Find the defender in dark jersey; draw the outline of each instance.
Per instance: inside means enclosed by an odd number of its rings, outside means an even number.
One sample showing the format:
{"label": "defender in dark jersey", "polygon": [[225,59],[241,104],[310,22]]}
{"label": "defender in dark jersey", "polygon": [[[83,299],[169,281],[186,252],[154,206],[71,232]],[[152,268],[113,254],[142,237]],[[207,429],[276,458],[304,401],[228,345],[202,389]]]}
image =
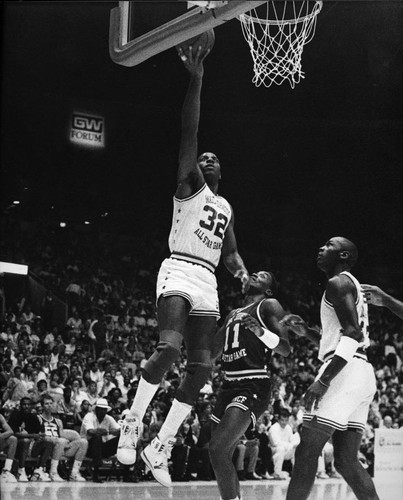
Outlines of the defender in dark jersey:
{"label": "defender in dark jersey", "polygon": [[215,357],[222,351],[222,367],[224,371],[224,381],[218,397],[212,417],[212,437],[210,443],[210,458],[216,477],[222,500],[236,500],[240,498],[240,487],[238,477],[232,459],[236,445],[251,423],[255,424],[256,420],[269,406],[271,385],[267,369],[267,364],[273,351],[288,357],[290,350],[287,330],[278,323],[286,315],[281,305],[274,297],[277,290],[277,283],[273,273],[261,271],[251,275],[249,289],[245,298],[245,306],[230,312],[216,336]]}

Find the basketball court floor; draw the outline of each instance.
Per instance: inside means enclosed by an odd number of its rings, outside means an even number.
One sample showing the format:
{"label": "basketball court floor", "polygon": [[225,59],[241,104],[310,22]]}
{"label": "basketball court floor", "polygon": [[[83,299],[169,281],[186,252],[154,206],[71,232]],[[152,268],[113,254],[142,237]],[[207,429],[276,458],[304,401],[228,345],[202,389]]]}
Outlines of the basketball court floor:
{"label": "basketball court floor", "polygon": [[[160,500],[164,499],[185,500],[219,500],[219,493],[215,481],[206,482],[173,483],[172,488],[165,488],[154,482],[129,483],[115,482],[110,481],[101,484],[89,482],[85,483],[18,483],[1,485],[1,500],[35,500],[40,498],[44,500]],[[275,482],[270,480],[248,481],[242,482],[242,500],[285,500],[288,481]],[[355,496],[343,480],[334,479],[317,480],[308,500],[355,500]],[[403,500],[403,484],[380,483],[376,484],[380,500]]]}

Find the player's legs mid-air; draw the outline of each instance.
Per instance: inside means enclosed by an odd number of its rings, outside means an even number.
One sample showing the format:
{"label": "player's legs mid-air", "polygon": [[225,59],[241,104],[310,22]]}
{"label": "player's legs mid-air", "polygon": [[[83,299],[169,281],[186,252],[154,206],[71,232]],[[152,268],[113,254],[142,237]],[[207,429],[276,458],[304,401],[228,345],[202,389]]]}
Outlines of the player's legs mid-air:
{"label": "player's legs mid-air", "polygon": [[160,330],[160,340],[155,351],[146,364],[131,409],[122,424],[122,436],[120,440],[117,457],[123,463],[133,463],[136,458],[137,441],[142,431],[142,421],[148,406],[155,394],[163,376],[170,367],[179,357],[182,343],[184,339],[187,356],[187,365],[185,377],[179,387],[169,412],[156,438],[143,451],[141,455],[144,460],[160,483],[168,487],[171,483],[167,463],[177,430],[191,410],[192,405],[211,372],[211,346],[217,318],[213,317],[188,316],[190,305],[183,297],[178,296],[160,297],[158,304],[158,314]]}

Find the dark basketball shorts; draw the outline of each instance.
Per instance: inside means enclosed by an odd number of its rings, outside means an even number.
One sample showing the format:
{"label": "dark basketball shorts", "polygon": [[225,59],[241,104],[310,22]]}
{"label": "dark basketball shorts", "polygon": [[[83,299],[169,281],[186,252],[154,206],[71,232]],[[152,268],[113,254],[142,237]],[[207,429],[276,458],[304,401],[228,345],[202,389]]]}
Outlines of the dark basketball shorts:
{"label": "dark basketball shorts", "polygon": [[251,415],[252,425],[255,426],[257,420],[269,406],[271,395],[271,382],[268,378],[261,379],[251,379],[232,381],[224,381],[221,389],[218,395],[213,414],[210,419],[218,424],[228,408],[237,407],[244,411],[249,411]]}

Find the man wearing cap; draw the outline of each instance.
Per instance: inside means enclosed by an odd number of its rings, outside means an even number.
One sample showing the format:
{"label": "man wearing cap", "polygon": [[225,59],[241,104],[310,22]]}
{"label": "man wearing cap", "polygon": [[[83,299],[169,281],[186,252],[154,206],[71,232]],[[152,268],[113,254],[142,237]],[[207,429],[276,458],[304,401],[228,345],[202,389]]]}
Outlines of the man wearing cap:
{"label": "man wearing cap", "polygon": [[106,415],[111,408],[105,398],[99,398],[95,405],[94,412],[87,413],[83,419],[80,431],[80,436],[88,439],[89,444],[87,456],[93,459],[94,470],[93,473],[93,480],[100,483],[98,472],[103,459],[110,457],[116,454],[120,431],[120,426],[110,415]]}

